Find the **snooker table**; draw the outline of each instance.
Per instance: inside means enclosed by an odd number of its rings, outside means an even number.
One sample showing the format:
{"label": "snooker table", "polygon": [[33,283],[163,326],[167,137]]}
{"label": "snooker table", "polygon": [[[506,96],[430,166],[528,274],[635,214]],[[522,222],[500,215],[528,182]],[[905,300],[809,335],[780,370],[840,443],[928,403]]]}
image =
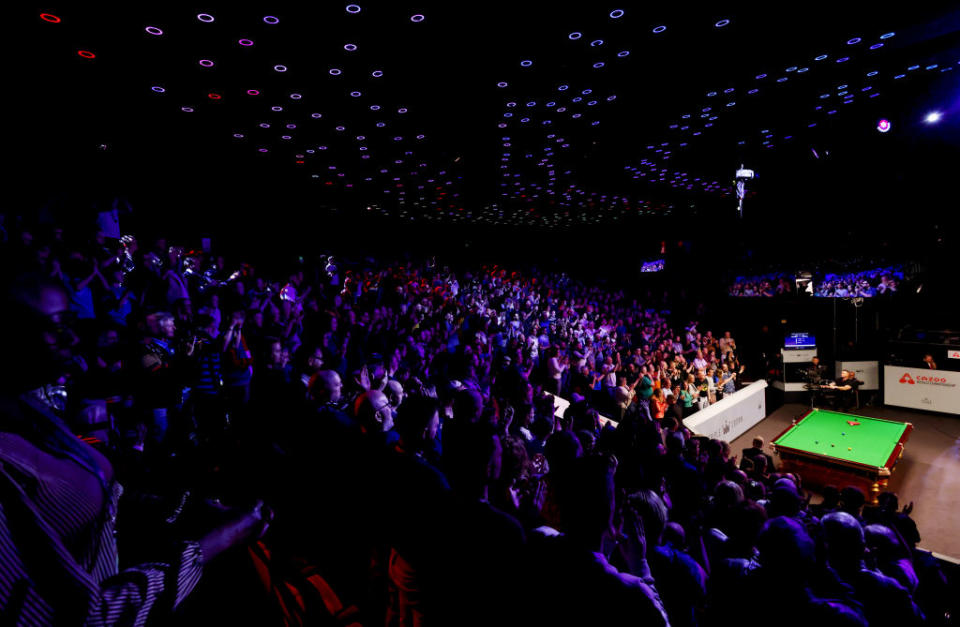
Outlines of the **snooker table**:
{"label": "snooker table", "polygon": [[885,489],[895,465],[902,456],[905,444],[913,428],[912,424],[854,415],[821,409],[811,409],[775,438],[772,443],[780,459],[779,471],[799,473],[805,485],[823,486],[832,484],[838,487],[854,486],[863,489],[869,503],[876,504],[879,493]]}

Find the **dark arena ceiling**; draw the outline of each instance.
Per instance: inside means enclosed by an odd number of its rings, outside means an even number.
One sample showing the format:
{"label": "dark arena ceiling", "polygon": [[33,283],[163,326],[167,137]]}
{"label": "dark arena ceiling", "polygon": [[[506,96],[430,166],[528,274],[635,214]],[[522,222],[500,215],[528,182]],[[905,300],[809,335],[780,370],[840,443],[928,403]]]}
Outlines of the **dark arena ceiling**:
{"label": "dark arena ceiling", "polygon": [[86,167],[99,151],[112,153],[108,166],[147,185],[170,185],[149,178],[175,162],[220,184],[232,179],[297,189],[309,206],[373,212],[407,220],[566,228],[642,217],[675,215],[698,206],[736,207],[733,173],[742,164],[757,171],[746,202],[789,180],[798,188],[816,186],[817,167],[835,154],[863,172],[898,156],[930,155],[931,162],[953,156],[960,64],[960,12],[956,4],[921,2],[896,5],[834,2],[778,3],[471,3],[437,3],[175,3],[73,3],[33,6],[14,24],[20,53],[10,58],[18,84],[7,92],[7,102],[19,111],[13,140],[23,168],[42,169],[31,181]]}

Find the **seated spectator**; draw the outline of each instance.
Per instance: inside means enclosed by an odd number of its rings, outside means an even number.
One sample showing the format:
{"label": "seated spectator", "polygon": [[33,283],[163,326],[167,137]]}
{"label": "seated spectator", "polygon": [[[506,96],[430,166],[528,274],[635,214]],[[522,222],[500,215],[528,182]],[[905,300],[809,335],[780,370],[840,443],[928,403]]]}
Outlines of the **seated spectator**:
{"label": "seated spectator", "polygon": [[859,522],[863,524],[862,514],[866,499],[862,490],[853,486],[847,486],[841,490],[839,509],[853,516]]}
{"label": "seated spectator", "polygon": [[864,527],[865,540],[871,559],[881,573],[894,579],[912,594],[916,593],[919,580],[914,570],[910,553],[908,549],[893,529],[884,525],[874,524]]}
{"label": "seated spectator", "polygon": [[839,509],[841,498],[841,491],[836,486],[828,485],[823,487],[821,491],[822,499],[821,503],[810,506],[810,513],[821,518],[825,515]]}
{"label": "seated spectator", "polygon": [[[779,617],[785,624],[798,625],[818,624],[864,626],[868,624],[857,601],[849,588],[835,584],[823,590],[818,590],[822,585],[817,576],[818,569],[815,543],[801,524],[792,518],[780,517],[768,519],[757,539],[759,568],[750,571],[740,585],[730,582],[734,586],[741,589],[745,586],[752,588],[757,602],[754,611]],[[789,615],[784,614],[784,607],[790,607]]]}
{"label": "seated spectator", "polygon": [[773,457],[764,451],[764,438],[757,436],[753,438],[751,447],[743,449],[741,455],[741,468],[742,468],[744,460],[752,460],[758,455],[766,458],[766,469],[771,472],[774,470]]}
{"label": "seated spectator", "polygon": [[669,625],[667,614],[654,583],[646,557],[646,538],[635,514],[624,514],[622,556],[627,570],[621,570],[613,566],[604,551],[604,538],[610,535],[614,521],[615,505],[613,481],[614,467],[607,457],[580,458],[564,476],[558,490],[562,535],[540,539],[536,554],[542,558],[537,597],[543,600],[537,619],[545,624],[592,624],[615,625],[626,624]]}
{"label": "seated spectator", "polygon": [[[388,574],[390,593],[386,624],[421,624],[425,617],[441,612],[442,602],[440,577],[444,570],[441,565],[443,543],[439,541],[433,530],[434,524],[444,528],[445,512],[449,496],[449,486],[443,474],[425,460],[423,454],[437,434],[439,418],[435,401],[422,397],[411,397],[401,407],[397,417],[397,441],[391,449],[386,450],[381,477],[383,481],[376,508],[384,518],[385,543],[389,549]],[[383,408],[375,412],[385,416],[389,408],[382,393],[370,390],[360,404],[374,403]],[[375,418],[362,419],[368,426]]]}
{"label": "seated spectator", "polygon": [[0,546],[4,547],[0,567],[0,580],[20,583],[0,589],[0,605],[11,624],[109,624],[121,619],[142,625],[150,618],[165,617],[191,593],[207,564],[223,551],[260,536],[265,530],[268,513],[260,504],[248,511],[234,513],[234,520],[202,536],[199,541],[183,542],[163,559],[120,569],[114,527],[121,491],[111,463],[99,452],[73,435],[60,418],[30,399],[26,393],[59,374],[67,348],[60,340],[69,329],[67,320],[68,302],[65,290],[38,277],[23,277],[4,291],[3,310],[17,330],[7,347],[30,361],[13,370],[5,359],[0,378],[0,456],[4,469],[0,493],[3,516],[0,520]]}
{"label": "seated spectator", "polygon": [[[696,626],[704,607],[707,576],[702,567],[682,549],[683,528],[673,522],[670,533],[666,533],[668,510],[661,498],[654,491],[645,490],[629,495],[628,505],[634,509],[642,522],[647,542],[647,557],[651,571],[671,624],[675,626]],[[670,536],[677,537],[672,542]]]}
{"label": "seated spectator", "polygon": [[918,625],[924,623],[924,616],[913,600],[911,593],[894,579],[872,570],[867,569],[864,563],[865,540],[863,528],[855,517],[844,511],[829,513],[822,519],[827,553],[827,561],[843,581],[854,588],[857,600],[862,604],[866,616],[870,624]]}

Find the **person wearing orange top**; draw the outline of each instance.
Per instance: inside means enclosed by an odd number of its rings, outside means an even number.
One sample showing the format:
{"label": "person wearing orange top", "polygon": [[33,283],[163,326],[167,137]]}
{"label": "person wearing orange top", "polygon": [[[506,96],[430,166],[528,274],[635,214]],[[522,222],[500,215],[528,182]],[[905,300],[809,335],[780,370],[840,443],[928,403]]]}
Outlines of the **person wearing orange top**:
{"label": "person wearing orange top", "polygon": [[662,420],[665,414],[667,407],[667,403],[662,389],[658,385],[655,389],[651,398],[651,414],[655,420]]}

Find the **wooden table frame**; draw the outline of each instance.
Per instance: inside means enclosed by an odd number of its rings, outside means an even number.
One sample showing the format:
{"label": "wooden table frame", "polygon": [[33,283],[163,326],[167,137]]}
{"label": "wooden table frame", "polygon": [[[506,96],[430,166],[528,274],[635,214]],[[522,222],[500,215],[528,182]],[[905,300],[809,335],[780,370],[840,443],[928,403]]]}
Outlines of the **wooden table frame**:
{"label": "wooden table frame", "polygon": [[907,441],[914,427],[912,423],[904,423],[906,427],[884,466],[872,466],[843,459],[776,444],[777,441],[815,410],[811,409],[798,418],[794,419],[791,424],[773,439],[773,446],[780,459],[778,471],[796,473],[800,476],[804,484],[818,486],[835,485],[841,488],[848,486],[858,487],[864,491],[868,503],[877,504],[879,493],[887,489],[889,479],[896,464],[902,456]]}

